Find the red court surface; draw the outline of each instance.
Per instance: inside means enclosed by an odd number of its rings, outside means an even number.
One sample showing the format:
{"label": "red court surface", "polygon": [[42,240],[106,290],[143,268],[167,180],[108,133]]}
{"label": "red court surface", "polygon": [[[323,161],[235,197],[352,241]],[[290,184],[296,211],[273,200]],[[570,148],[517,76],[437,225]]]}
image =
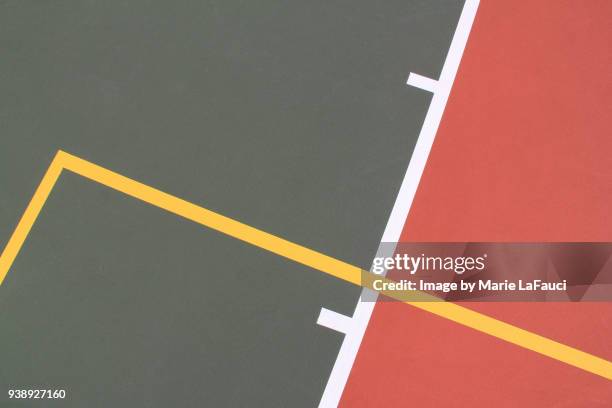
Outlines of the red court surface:
{"label": "red court surface", "polygon": [[[612,199],[612,145],[608,115],[612,107],[612,85],[608,79],[612,58],[609,40],[612,36],[612,2],[601,0],[579,1],[540,0],[527,2],[482,0],[436,139],[402,235],[402,241],[503,241],[510,242],[591,241],[612,241],[612,217],[609,210]],[[385,302],[377,304],[343,396],[341,406],[359,407],[414,406],[422,407],[457,406],[484,407],[612,407],[612,383],[608,380],[405,305]],[[505,321],[607,359],[612,359],[612,303],[473,303],[468,306]]]}

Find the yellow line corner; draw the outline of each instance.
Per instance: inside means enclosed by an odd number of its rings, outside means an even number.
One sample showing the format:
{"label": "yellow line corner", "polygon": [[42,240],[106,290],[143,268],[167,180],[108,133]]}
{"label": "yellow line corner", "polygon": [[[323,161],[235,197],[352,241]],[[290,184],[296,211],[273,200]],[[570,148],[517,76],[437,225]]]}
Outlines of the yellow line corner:
{"label": "yellow line corner", "polygon": [[[52,161],[16,227],[0,257],[0,285],[1,285],[59,177],[64,169],[175,214],[207,227],[353,284],[372,289],[371,285],[374,275],[355,266],[242,223],[146,185],[60,150]],[[452,303],[437,301],[412,301],[399,298],[397,294],[382,292],[386,296],[393,297],[412,306],[511,343],[608,379],[612,381],[612,362],[463,307]]]}

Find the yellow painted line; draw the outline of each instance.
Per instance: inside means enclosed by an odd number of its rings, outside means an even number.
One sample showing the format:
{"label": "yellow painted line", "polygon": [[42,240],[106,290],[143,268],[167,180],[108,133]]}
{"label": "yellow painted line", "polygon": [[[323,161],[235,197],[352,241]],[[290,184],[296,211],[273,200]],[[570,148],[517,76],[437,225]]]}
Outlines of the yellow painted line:
{"label": "yellow painted line", "polygon": [[233,237],[321,271],[334,271],[334,275],[353,284],[359,285],[361,269],[349,264],[252,227],[146,185],[74,156],[64,153],[61,157],[64,168],[75,173],[180,216]]}
{"label": "yellow painted line", "polygon": [[[371,288],[374,279],[386,279],[339,260],[252,227],[151,187],[67,153],[59,151],[52,162],[0,257],[0,285],[4,279],[63,169],[68,170],[96,182],[212,229],[356,285]],[[426,311],[468,327],[608,379],[612,381],[612,362],[555,341],[455,304],[441,301],[421,292],[407,296],[401,292],[384,292],[380,294],[394,298],[419,309]]]}
{"label": "yellow painted line", "polygon": [[12,264],[23,244],[49,195],[60,175],[62,170],[61,158],[62,152],[58,152],[47,170],[22,216],[0,257],[0,284],[2,283]]}
{"label": "yellow painted line", "polygon": [[[403,302],[417,308],[431,313],[516,345],[603,377],[612,381],[612,362],[520,328],[475,311],[453,303],[446,302],[426,293],[420,292],[414,292],[380,291],[379,293]],[[380,279],[384,282],[393,282],[385,278],[368,272],[364,276],[362,286],[372,288],[374,279]]]}

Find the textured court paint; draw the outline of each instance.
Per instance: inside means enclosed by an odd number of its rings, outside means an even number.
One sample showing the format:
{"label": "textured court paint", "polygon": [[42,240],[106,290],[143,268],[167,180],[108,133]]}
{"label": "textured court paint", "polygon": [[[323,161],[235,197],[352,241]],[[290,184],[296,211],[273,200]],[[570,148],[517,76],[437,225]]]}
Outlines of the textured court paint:
{"label": "textured court paint", "polygon": [[[603,1],[582,2],[556,1],[516,2],[483,0],[439,133],[403,233],[403,240],[596,241],[610,241],[612,228],[609,207],[612,197],[609,153],[612,149],[607,113],[612,103],[609,76],[612,54],[609,47],[611,4]],[[404,401],[418,401],[418,406],[531,407],[554,406],[581,407],[608,407],[612,401],[611,382],[522,350],[415,311],[403,315],[398,305],[386,303],[377,305],[342,403],[352,407],[403,406]],[[609,359],[612,354],[612,304],[490,304],[469,306]]]}
{"label": "textured court paint", "polygon": [[[56,150],[63,149],[176,196],[361,267],[369,268],[432,95],[404,85],[409,70],[430,77],[438,77],[462,2],[443,0],[393,0],[382,3],[360,0],[350,3],[335,1],[138,0],[118,2],[59,0],[48,2],[0,2],[0,47],[3,53],[0,80],[0,243],[6,243]],[[0,381],[28,385],[29,372],[38,371],[41,385],[46,377],[71,387],[74,406],[143,405],[176,406],[171,389],[182,388],[184,404],[201,406],[201,395],[209,393],[208,405],[313,406],[319,400],[343,335],[315,324],[322,306],[346,315],[353,310],[360,289],[207,230],[65,171],[0,290],[4,353]],[[242,302],[232,303],[205,277],[209,274],[230,279]],[[236,258],[226,267],[215,259],[231,252]],[[281,297],[279,289],[297,286],[300,290]],[[14,369],[8,379],[4,374],[8,366]],[[91,388],[96,380],[104,387]]]}
{"label": "textured court paint", "polygon": [[[77,407],[134,406],[243,406],[246,400],[257,406],[283,406],[295,399],[298,405],[311,406],[317,402],[320,379],[312,373],[325,372],[340,342],[314,323],[321,301],[341,309],[341,302],[334,303],[334,296],[347,288],[345,283],[224,235],[66,171],[52,193],[25,244],[0,289],[0,325],[3,330],[1,385],[5,387],[66,387],[68,401],[48,402],[45,406]],[[249,373],[265,366],[266,370],[256,377]],[[24,401],[23,406],[36,406],[40,400]],[[277,374],[292,372],[291,378],[283,379]],[[308,357],[308,369],[301,369],[304,357]],[[297,287],[301,290],[281,293],[289,287]],[[272,392],[281,382],[284,392]]]}
{"label": "textured court paint", "polygon": [[419,407],[501,407],[505,408],[526,407],[532,408],[562,406],[574,408],[592,407],[608,408],[611,396],[611,381],[495,339],[415,309],[403,311],[402,305],[391,302],[382,302],[377,305],[340,405],[344,407],[404,407],[411,403]]}
{"label": "textured court paint", "polygon": [[[16,256],[27,238],[27,232],[31,229],[51,192],[50,186],[54,185],[61,171],[65,169],[85,178],[203,226],[295,262],[324,273],[345,282],[362,286],[366,289],[373,289],[372,282],[382,277],[363,271],[355,266],[257,229],[146,185],[87,161],[61,151],[55,157],[5,249],[0,257],[0,278],[4,279]],[[436,301],[434,297],[423,292],[417,292],[413,295],[403,297],[396,292],[381,291],[382,294],[404,302],[409,305],[539,353],[612,380],[612,363],[597,357],[483,315],[452,303]],[[228,301],[240,302],[242,299],[236,297],[232,286],[225,287],[221,286],[220,291],[224,292]],[[330,323],[329,313],[323,312],[323,323]],[[289,285],[283,292],[293,293],[295,289]],[[340,332],[346,333],[351,331],[340,328]],[[327,327],[338,324],[322,324]],[[269,280],[262,276],[264,282]],[[221,258],[217,262],[225,260]]]}
{"label": "textured court paint", "polygon": [[[395,242],[399,241],[403,225],[411,206],[431,149],[467,42],[478,6],[479,0],[467,0],[463,5],[461,13],[456,23],[454,32],[439,78],[435,83],[435,90],[406,171],[382,236],[381,242]],[[375,306],[376,295],[364,289],[353,313],[351,329],[345,336],[319,404],[319,408],[332,408],[337,407],[345,387],[373,311]],[[408,81],[409,85],[416,78],[426,78],[421,76],[410,73]],[[430,80],[425,88],[430,91],[434,90]],[[370,301],[363,301],[364,298],[370,298]]]}
{"label": "textured court paint", "polygon": [[76,174],[137,199],[204,226],[314,269],[324,272],[354,285],[360,285],[362,270],[355,266],[265,232],[169,194],[62,151],[59,151],[50,165],[34,195],[5,248],[0,256],[0,286],[26,239],[28,234],[39,215],[62,170],[70,170]]}

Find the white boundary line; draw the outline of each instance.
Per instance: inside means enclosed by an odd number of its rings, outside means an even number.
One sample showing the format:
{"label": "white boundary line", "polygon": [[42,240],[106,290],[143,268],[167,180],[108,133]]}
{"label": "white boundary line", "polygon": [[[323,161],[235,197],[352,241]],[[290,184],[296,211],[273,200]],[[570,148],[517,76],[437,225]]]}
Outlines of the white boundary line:
{"label": "white boundary line", "polygon": [[410,74],[406,83],[409,85],[434,93],[437,91],[438,81],[432,79],[415,73],[410,73]]}
{"label": "white boundary line", "polygon": [[[438,81],[417,75],[409,75],[417,82],[422,88],[433,92],[433,96],[405,175],[382,237],[378,251],[382,251],[382,243],[393,243],[399,240],[432,146],[465,48],[479,4],[479,0],[466,0]],[[377,294],[364,288],[352,317],[348,322],[343,320],[339,331],[346,334],[319,404],[319,408],[332,408],[338,405],[376,303]],[[384,251],[394,250],[387,246]],[[366,301],[361,301],[365,297],[371,297]]]}
{"label": "white boundary line", "polygon": [[352,322],[352,318],[347,316],[325,308],[321,308],[320,314],[317,321],[317,324],[345,334],[349,332],[353,323]]}

